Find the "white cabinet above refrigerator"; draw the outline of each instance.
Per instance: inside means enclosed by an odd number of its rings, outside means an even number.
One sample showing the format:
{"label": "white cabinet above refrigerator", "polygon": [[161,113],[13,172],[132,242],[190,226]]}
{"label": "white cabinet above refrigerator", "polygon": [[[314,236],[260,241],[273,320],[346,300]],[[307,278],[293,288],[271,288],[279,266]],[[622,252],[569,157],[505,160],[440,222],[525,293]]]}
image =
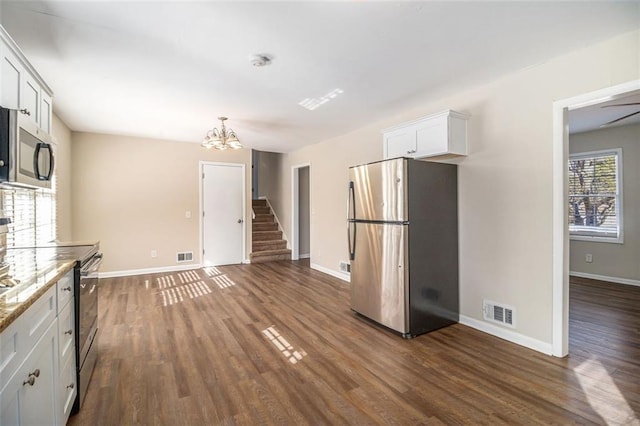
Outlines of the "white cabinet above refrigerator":
{"label": "white cabinet above refrigerator", "polygon": [[409,122],[403,123],[387,129],[383,130],[383,150],[385,159],[408,157],[418,159],[427,157],[452,156],[466,156],[468,152],[467,123],[469,116],[452,110],[447,110],[442,112],[434,114]]}

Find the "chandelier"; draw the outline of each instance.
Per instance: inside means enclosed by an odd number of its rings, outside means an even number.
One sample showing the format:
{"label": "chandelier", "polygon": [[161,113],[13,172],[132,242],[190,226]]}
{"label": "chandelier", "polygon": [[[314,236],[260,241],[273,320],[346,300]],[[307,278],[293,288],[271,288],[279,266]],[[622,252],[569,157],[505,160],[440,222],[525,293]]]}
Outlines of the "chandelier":
{"label": "chandelier", "polygon": [[239,149],[243,147],[236,134],[232,129],[226,129],[224,122],[228,117],[217,117],[221,122],[220,132],[217,128],[209,130],[201,144],[201,146],[208,149],[213,148],[220,150],[233,149]]}

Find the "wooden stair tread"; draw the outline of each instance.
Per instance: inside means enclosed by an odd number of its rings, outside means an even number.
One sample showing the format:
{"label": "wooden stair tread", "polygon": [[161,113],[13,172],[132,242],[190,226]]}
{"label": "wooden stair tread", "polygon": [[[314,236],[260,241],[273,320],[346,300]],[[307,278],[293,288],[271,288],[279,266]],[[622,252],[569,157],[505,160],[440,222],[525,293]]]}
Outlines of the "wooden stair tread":
{"label": "wooden stair tread", "polygon": [[265,250],[261,251],[255,251],[250,254],[253,256],[257,255],[262,256],[272,255],[287,254],[291,254],[291,250],[286,248],[284,249]]}
{"label": "wooden stair tread", "polygon": [[252,205],[254,216],[252,222],[252,251],[250,254],[250,259],[252,263],[261,263],[274,261],[291,260],[291,250],[286,248],[287,241],[282,239],[283,233],[279,228],[279,225],[266,200],[252,200]]}

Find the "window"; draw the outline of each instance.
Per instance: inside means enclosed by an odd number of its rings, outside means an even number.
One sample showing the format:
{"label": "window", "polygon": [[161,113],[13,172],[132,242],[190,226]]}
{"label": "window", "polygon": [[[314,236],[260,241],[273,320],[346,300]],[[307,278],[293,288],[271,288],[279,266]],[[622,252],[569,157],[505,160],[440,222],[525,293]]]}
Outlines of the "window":
{"label": "window", "polygon": [[9,230],[7,237],[7,247],[31,247],[48,243],[56,239],[56,211],[55,178],[51,189],[39,189],[35,190],[18,188],[11,189],[7,188],[2,188],[2,202],[4,217],[10,218],[11,222],[8,226]]}
{"label": "window", "polygon": [[569,227],[571,239],[623,243],[622,228],[622,149],[609,150],[580,153],[570,155],[569,164]]}

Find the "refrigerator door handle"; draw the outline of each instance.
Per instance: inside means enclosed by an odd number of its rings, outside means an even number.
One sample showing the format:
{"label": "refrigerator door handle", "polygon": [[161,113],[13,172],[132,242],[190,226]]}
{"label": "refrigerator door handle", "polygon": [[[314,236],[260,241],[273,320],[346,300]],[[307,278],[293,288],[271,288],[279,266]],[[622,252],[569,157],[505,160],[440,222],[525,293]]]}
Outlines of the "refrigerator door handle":
{"label": "refrigerator door handle", "polygon": [[[355,207],[355,196],[354,183],[355,182],[351,181],[349,183],[347,201],[347,220],[356,218]],[[351,211],[354,211],[353,212],[352,216],[350,216]]]}
{"label": "refrigerator door handle", "polygon": [[[355,220],[355,199],[354,182],[350,180],[349,185],[347,201],[347,231],[349,255],[349,260],[354,260],[355,256],[355,242],[356,224],[352,221]],[[349,215],[353,207],[353,215],[351,218]],[[352,240],[352,233],[353,235],[353,243]],[[352,224],[353,226],[353,232],[352,229]]]}

